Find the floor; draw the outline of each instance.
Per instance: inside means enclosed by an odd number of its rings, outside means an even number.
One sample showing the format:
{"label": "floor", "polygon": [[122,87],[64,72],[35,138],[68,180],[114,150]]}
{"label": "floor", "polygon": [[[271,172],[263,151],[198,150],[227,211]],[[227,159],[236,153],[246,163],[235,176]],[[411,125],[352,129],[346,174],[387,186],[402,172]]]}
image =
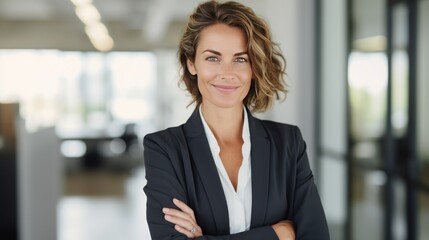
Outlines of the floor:
{"label": "floor", "polygon": [[[144,168],[138,168],[130,172],[117,170],[77,171],[67,174],[65,179],[64,194],[58,206],[58,240],[147,240],[151,239],[145,219],[146,211],[145,207],[146,201],[145,195],[142,189],[145,184]],[[382,239],[383,208],[381,202],[381,187],[370,183],[371,177],[362,175],[356,178],[360,187],[356,186],[358,192],[354,194],[353,219],[353,239]],[[394,240],[406,239],[404,203],[404,185],[395,183],[396,200],[395,205]],[[429,233],[429,211],[429,196],[422,193],[419,197],[419,239],[428,239]],[[333,240],[339,240],[343,239],[341,232],[343,231],[341,227],[330,226]]]}
{"label": "floor", "polygon": [[64,188],[66,193],[61,200],[58,207],[58,240],[116,240],[120,239],[135,240],[143,240],[150,239],[147,224],[145,220],[146,211],[145,206],[146,200],[142,189],[145,184],[144,169],[140,168],[129,173],[109,171],[97,171],[72,173],[67,175]]}

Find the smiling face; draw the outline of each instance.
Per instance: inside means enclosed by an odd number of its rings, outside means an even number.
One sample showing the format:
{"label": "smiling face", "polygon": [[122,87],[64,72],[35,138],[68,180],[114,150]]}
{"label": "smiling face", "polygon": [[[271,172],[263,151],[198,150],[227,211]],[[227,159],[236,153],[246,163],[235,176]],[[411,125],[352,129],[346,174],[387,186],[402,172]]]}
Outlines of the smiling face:
{"label": "smiling face", "polygon": [[201,31],[194,61],[188,59],[187,63],[189,71],[192,75],[197,75],[198,83],[198,88],[202,96],[202,104],[204,108],[241,108],[245,97],[248,93],[251,85],[252,71],[247,50],[247,42],[245,33],[242,29],[235,27],[231,27],[224,24],[215,24],[205,28]]}

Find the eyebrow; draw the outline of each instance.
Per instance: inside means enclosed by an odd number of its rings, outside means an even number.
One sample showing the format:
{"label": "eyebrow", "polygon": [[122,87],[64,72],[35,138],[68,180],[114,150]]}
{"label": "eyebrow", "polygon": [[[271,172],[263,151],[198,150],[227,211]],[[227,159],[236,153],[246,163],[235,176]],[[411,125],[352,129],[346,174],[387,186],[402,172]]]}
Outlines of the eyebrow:
{"label": "eyebrow", "polygon": [[[201,53],[209,52],[213,53],[213,54],[221,56],[222,54],[219,52],[214,50],[208,49],[205,50]],[[242,51],[244,52],[239,52],[234,54],[234,56],[238,56],[248,54],[248,52],[246,51]]]}

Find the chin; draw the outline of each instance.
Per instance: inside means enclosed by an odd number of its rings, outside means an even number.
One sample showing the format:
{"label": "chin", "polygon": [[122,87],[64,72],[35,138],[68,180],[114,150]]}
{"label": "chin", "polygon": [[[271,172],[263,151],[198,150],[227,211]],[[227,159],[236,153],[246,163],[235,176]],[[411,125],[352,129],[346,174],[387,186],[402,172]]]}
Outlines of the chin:
{"label": "chin", "polygon": [[243,102],[241,101],[218,101],[213,103],[215,104],[215,105],[221,108],[231,108],[243,105]]}
{"label": "chin", "polygon": [[234,96],[224,96],[226,95],[221,96],[213,94],[205,97],[203,95],[203,103],[204,101],[209,105],[211,105],[216,107],[225,109],[229,108],[233,108],[238,106],[242,106],[243,104],[244,97],[236,95]]}

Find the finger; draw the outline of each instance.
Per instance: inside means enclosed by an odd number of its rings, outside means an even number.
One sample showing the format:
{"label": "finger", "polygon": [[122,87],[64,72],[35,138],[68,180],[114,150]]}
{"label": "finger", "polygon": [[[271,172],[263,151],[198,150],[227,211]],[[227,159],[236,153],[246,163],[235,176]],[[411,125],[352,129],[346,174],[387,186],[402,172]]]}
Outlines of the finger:
{"label": "finger", "polygon": [[184,212],[180,210],[168,208],[163,208],[162,210],[164,214],[169,215],[176,217],[181,218],[194,223],[195,222],[194,218],[187,213]]}
{"label": "finger", "polygon": [[200,227],[196,226],[194,230],[196,231],[192,232],[192,230],[187,229],[177,225],[175,225],[175,229],[181,233],[185,235],[189,238],[196,238],[202,236],[203,236],[202,229]]}
{"label": "finger", "polygon": [[178,217],[166,214],[164,217],[168,222],[172,223],[190,231],[195,227],[196,228],[197,224],[187,219],[185,219]]}
{"label": "finger", "polygon": [[195,218],[193,210],[183,202],[175,198],[174,197],[173,202],[179,209],[180,209],[184,212],[188,214],[195,220]]}
{"label": "finger", "polygon": [[178,225],[175,225],[175,229],[179,232],[185,235],[189,238],[195,238],[195,235],[190,231],[189,230]]}

